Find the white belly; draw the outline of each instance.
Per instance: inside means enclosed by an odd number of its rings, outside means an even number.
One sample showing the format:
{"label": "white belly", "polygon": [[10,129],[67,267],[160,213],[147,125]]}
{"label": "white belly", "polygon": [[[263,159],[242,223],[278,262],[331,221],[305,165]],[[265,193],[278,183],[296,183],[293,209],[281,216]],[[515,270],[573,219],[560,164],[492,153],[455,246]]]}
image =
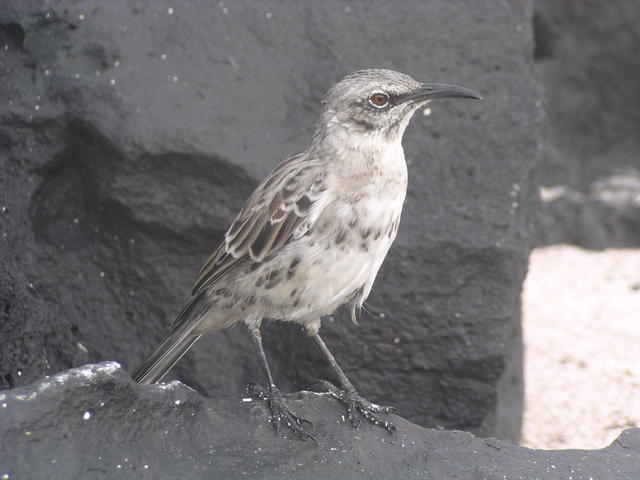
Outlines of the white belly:
{"label": "white belly", "polygon": [[368,296],[378,271],[397,233],[404,196],[383,196],[360,204],[356,212],[345,208],[341,209],[344,217],[336,221],[345,226],[318,240],[309,239],[305,249],[307,253],[303,262],[306,271],[305,278],[300,278],[301,294],[298,304],[290,313],[292,319],[313,319],[330,313],[346,302],[360,289],[359,295],[363,300]]}

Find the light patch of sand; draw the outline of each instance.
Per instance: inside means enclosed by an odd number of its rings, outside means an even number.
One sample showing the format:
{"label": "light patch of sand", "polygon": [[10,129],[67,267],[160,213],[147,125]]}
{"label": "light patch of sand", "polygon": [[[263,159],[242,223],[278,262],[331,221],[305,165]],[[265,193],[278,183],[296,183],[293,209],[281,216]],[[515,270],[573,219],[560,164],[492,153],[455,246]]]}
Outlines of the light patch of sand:
{"label": "light patch of sand", "polygon": [[529,269],[523,292],[523,311],[525,358],[525,406],[522,444],[529,447],[547,449],[580,448],[590,449],[606,447],[625,428],[640,425],[640,250],[613,249],[597,252],[562,245],[536,249],[532,252]]}

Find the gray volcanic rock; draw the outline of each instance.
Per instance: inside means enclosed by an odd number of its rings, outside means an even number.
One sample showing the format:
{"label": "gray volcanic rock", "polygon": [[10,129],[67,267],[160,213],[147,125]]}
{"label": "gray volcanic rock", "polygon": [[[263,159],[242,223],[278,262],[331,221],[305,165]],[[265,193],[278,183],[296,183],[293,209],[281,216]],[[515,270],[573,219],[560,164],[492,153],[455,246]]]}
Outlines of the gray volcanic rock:
{"label": "gray volcanic rock", "polygon": [[[275,164],[307,144],[323,93],[336,81],[353,70],[371,66],[395,68],[424,81],[455,83],[476,89],[486,97],[484,102],[434,101],[429,116],[417,114],[404,139],[411,180],[400,232],[374,287],[367,313],[357,328],[341,312],[323,323],[327,342],[364,397],[397,406],[403,415],[422,425],[462,429],[517,441],[522,409],[522,378],[519,297],[528,257],[536,189],[532,185],[541,117],[540,90],[532,73],[531,1],[494,1],[321,2],[265,1],[244,3],[143,1],[9,1],[0,7],[0,225],[3,249],[1,299],[7,320],[0,322],[0,385],[14,388],[41,376],[85,363],[114,358],[131,370],[167,330],[199,268],[256,184]],[[248,381],[263,381],[245,330],[235,327],[198,343],[172,374],[210,396],[238,396]],[[264,334],[277,379],[285,390],[296,391],[329,371],[298,327],[273,322]],[[161,420],[157,413],[144,418]]]}
{"label": "gray volcanic rock", "polygon": [[597,1],[559,2],[552,0],[537,0],[535,8],[536,67],[546,90],[545,148],[540,170],[540,182],[544,189],[540,244],[571,243],[587,248],[640,247],[640,98],[640,58],[638,54],[640,3],[634,0],[613,0],[603,4]]}
{"label": "gray volcanic rock", "polygon": [[579,450],[546,451],[514,446],[492,438],[480,439],[466,432],[429,430],[412,424],[400,417],[392,416],[399,430],[396,436],[365,423],[357,430],[341,419],[341,405],[326,395],[301,392],[286,399],[293,410],[313,422],[318,445],[277,434],[267,421],[268,409],[263,402],[243,401],[239,398],[207,399],[178,382],[151,386],[138,386],[113,361],[97,365],[89,365],[40,380],[32,385],[0,393],[0,474],[10,479],[33,478],[62,479],[88,478],[149,479],[289,479],[405,479],[412,478],[438,480],[559,479],[637,480],[640,476],[640,429],[627,430],[607,448],[593,451]]}

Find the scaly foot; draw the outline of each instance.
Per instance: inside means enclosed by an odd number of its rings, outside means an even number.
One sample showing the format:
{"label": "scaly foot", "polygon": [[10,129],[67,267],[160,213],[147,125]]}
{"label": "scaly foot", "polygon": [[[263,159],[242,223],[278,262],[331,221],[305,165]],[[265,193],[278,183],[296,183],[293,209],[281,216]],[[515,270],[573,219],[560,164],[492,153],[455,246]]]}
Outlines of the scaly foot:
{"label": "scaly foot", "polygon": [[317,444],[315,437],[307,433],[303,429],[303,424],[306,423],[313,426],[311,422],[303,418],[298,417],[291,412],[285,404],[281,393],[275,386],[270,389],[266,389],[260,385],[251,383],[247,387],[247,393],[260,399],[267,401],[271,412],[271,416],[270,421],[278,433],[283,423],[290,429],[303,441],[312,440]]}
{"label": "scaly foot", "polygon": [[344,403],[347,407],[348,418],[351,424],[356,428],[360,426],[360,415],[376,426],[382,427],[391,433],[395,433],[396,429],[394,424],[381,418],[379,414],[387,414],[395,412],[395,408],[390,406],[381,406],[368,401],[353,389],[341,389],[329,382],[324,380],[319,380],[312,385],[316,391],[326,391],[339,400]]}

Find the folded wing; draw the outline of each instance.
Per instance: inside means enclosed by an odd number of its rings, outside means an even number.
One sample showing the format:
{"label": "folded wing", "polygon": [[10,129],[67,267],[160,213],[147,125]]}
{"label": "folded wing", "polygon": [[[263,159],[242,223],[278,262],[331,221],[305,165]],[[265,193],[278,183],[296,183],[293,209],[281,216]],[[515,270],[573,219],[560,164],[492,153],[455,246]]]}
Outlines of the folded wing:
{"label": "folded wing", "polygon": [[326,189],[324,169],[301,153],[290,158],[276,167],[266,179],[258,186],[228,230],[222,243],[206,261],[193,287],[191,295],[195,296],[215,283],[220,277],[234,268],[243,260],[250,258],[253,262],[260,263],[292,240],[300,237],[312,227],[313,221],[319,215],[311,215]]}

